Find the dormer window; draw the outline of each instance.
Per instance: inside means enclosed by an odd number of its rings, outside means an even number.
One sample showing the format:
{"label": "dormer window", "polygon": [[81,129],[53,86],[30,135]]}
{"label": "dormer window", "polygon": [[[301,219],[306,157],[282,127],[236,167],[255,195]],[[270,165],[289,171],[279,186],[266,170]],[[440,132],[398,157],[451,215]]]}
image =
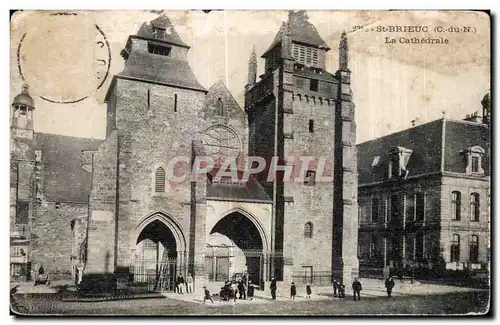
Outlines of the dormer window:
{"label": "dormer window", "polygon": [[484,175],[484,171],[482,167],[482,157],[486,151],[484,149],[478,146],[474,146],[461,151],[464,156],[465,166],[465,174],[475,174]]}
{"label": "dormer window", "polygon": [[163,56],[169,56],[171,49],[170,47],[163,46],[155,44],[148,44],[148,51],[149,53]]}
{"label": "dormer window", "polygon": [[409,174],[409,170],[407,169],[407,165],[412,153],[412,150],[401,147],[392,147],[389,151],[389,158],[388,175],[389,179],[393,178],[398,179],[400,178],[405,179]]}
{"label": "dormer window", "polygon": [[315,171],[311,170],[308,170],[306,173],[306,175],[304,181],[304,185],[312,186],[315,185],[315,179],[316,175]]}

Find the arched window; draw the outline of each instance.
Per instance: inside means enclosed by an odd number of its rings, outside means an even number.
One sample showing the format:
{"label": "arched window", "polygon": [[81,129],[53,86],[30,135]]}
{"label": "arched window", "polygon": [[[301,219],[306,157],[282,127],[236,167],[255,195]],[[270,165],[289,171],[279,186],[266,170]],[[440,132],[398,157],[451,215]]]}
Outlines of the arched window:
{"label": "arched window", "polygon": [[473,263],[478,263],[479,257],[479,239],[477,235],[472,235],[469,250],[470,248],[469,256],[470,262]]}
{"label": "arched window", "polygon": [[478,193],[472,193],[470,196],[470,221],[478,222],[479,221],[480,209],[480,197]]}
{"label": "arched window", "polygon": [[307,238],[312,238],[313,234],[313,224],[311,222],[307,222],[304,226],[304,237]]}
{"label": "arched window", "polygon": [[460,260],[460,237],[458,234],[454,234],[453,237],[453,239],[451,243],[451,248],[450,252],[451,254],[450,261],[453,262],[459,262]]}
{"label": "arched window", "polygon": [[452,192],[451,209],[451,219],[453,220],[457,220],[457,221],[461,219],[461,193],[458,191],[454,191]]}
{"label": "arched window", "polygon": [[224,115],[224,105],[221,98],[218,98],[217,104],[218,112],[219,115],[222,116]]}
{"label": "arched window", "polygon": [[160,167],[156,169],[155,176],[155,192],[157,193],[161,193],[165,192],[165,170],[161,167]]}

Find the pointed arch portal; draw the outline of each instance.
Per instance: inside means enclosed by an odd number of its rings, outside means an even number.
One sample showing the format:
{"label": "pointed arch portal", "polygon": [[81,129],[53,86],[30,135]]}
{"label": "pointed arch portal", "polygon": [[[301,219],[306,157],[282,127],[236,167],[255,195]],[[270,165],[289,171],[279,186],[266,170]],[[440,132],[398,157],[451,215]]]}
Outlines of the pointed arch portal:
{"label": "pointed arch portal", "polygon": [[146,216],[139,224],[136,229],[135,256],[135,261],[133,265],[133,272],[134,282],[146,284],[149,291],[173,291],[175,286],[175,280],[177,275],[185,269],[185,260],[186,242],[181,228],[176,221],[165,213],[157,212]]}
{"label": "pointed arch portal", "polygon": [[264,256],[263,252],[267,250],[267,242],[263,228],[257,219],[244,211],[235,210],[228,213],[217,222],[210,231],[207,244],[206,265],[210,281],[223,281],[239,278],[246,274],[248,280],[252,281],[252,284],[260,286],[263,282],[264,278]]}

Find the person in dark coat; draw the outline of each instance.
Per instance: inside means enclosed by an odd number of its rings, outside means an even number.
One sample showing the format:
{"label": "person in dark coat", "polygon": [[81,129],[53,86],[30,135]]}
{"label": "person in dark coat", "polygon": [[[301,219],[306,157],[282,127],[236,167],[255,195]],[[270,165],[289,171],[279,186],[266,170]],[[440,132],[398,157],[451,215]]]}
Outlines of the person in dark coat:
{"label": "person in dark coat", "polygon": [[179,275],[177,279],[177,293],[182,294],[183,294],[183,292],[182,287],[183,287],[185,282],[183,276],[181,275]]}
{"label": "person in dark coat", "polygon": [[247,292],[249,300],[253,300],[254,295],[254,291],[255,289],[253,285],[251,280],[249,280],[248,283],[248,287]]}
{"label": "person in dark coat", "polygon": [[203,301],[205,304],[206,300],[210,300],[213,304],[214,302],[211,296],[210,292],[206,287],[206,286],[203,287],[204,291],[204,301]]}
{"label": "person in dark coat", "polygon": [[311,287],[309,283],[307,283],[306,286],[306,298],[310,298],[311,297],[311,293],[312,293]]}
{"label": "person in dark coat", "polygon": [[241,281],[238,281],[238,285],[239,299],[243,299],[246,300],[246,286],[245,281],[244,283],[242,279]]}
{"label": "person in dark coat", "polygon": [[38,274],[41,275],[42,275],[44,274],[44,270],[43,266],[40,266],[39,271],[38,269]]}
{"label": "person in dark coat", "polygon": [[296,291],[296,287],[294,283],[294,282],[291,283],[290,292],[290,298],[295,299],[296,293],[297,295]]}
{"label": "person in dark coat", "polygon": [[333,297],[337,297],[337,292],[339,288],[339,283],[338,281],[334,279],[333,282],[333,288],[334,294],[333,292]]}
{"label": "person in dark coat", "polygon": [[339,289],[339,292],[338,297],[341,298],[345,298],[345,285],[340,285],[338,291]]}
{"label": "person in dark coat", "polygon": [[387,291],[388,297],[391,297],[393,287],[395,286],[395,283],[392,277],[388,277],[385,282],[385,286]]}
{"label": "person in dark coat", "polygon": [[276,300],[276,294],[277,286],[276,281],[274,277],[271,278],[270,289],[273,301],[274,300]]}
{"label": "person in dark coat", "polygon": [[358,298],[359,301],[360,299],[360,291],[362,290],[362,286],[360,282],[359,282],[357,278],[355,278],[354,283],[353,281],[352,287],[354,295],[354,300],[356,300],[356,295]]}

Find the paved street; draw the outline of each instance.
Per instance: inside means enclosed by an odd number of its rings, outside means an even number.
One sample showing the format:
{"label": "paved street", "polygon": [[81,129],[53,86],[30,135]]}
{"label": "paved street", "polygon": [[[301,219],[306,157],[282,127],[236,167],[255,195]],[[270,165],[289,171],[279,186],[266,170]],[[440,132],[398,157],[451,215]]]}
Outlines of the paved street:
{"label": "paved street", "polygon": [[[280,295],[276,301],[271,301],[267,295],[260,295],[253,301],[219,302],[203,304],[201,297],[197,295],[179,295],[171,293],[165,294],[165,298],[127,300],[99,302],[74,302],[62,301],[59,294],[54,292],[56,287],[37,287],[35,293],[21,293],[15,295],[16,301],[27,313],[32,314],[100,315],[104,314],[125,315],[238,315],[242,314],[253,315],[358,315],[389,314],[461,314],[485,312],[488,304],[489,294],[488,290],[481,290],[448,286],[416,284],[398,284],[393,298],[387,298],[382,286],[375,281],[366,280],[361,301],[353,301],[349,293],[347,298],[343,299],[333,298],[330,288],[316,288],[315,293],[311,299],[304,298],[299,290],[299,296],[295,301]],[[24,292],[28,291],[28,287],[24,287]]]}

